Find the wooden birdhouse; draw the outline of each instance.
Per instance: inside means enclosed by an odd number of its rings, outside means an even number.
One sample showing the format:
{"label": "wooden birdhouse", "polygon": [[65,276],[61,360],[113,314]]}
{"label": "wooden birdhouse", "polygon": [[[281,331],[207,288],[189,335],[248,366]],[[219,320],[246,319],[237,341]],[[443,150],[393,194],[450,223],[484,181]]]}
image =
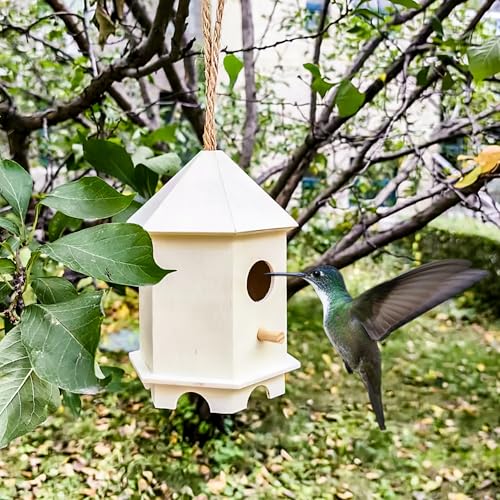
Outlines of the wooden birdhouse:
{"label": "wooden birdhouse", "polygon": [[140,289],[140,349],[129,356],[144,386],[150,389],[155,407],[175,409],[179,396],[188,392],[198,393],[205,398],[212,412],[230,414],[246,408],[251,393],[257,386],[265,386],[270,399],[285,392],[285,373],[298,368],[301,364],[287,352],[286,341],[287,321],[286,280],[273,280],[265,273],[286,270],[287,230],[296,226],[296,222],[233,162],[227,155],[220,151],[202,151],[197,155],[128,221],[141,225],[152,236],[155,259],[163,267],[176,270],[158,284]]}

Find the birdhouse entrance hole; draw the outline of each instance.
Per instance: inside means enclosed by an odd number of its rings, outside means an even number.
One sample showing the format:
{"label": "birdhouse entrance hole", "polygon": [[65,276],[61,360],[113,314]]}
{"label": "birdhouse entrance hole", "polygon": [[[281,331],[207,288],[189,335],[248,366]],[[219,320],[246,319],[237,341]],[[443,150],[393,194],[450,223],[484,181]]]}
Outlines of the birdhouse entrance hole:
{"label": "birdhouse entrance hole", "polygon": [[265,298],[271,287],[271,276],[265,274],[273,271],[267,262],[260,260],[253,265],[248,273],[247,282],[247,290],[251,299],[256,302]]}

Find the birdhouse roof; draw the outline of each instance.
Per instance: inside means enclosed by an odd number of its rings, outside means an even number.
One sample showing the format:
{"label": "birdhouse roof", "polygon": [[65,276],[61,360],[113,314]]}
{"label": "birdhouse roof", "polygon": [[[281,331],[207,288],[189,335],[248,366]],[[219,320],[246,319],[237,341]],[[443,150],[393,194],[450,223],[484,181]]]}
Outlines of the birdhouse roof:
{"label": "birdhouse roof", "polygon": [[147,231],[151,233],[215,234],[230,234],[293,228],[297,225],[294,219],[280,206],[234,162],[223,151],[201,151],[172,179],[131,217],[128,222],[139,224]]}

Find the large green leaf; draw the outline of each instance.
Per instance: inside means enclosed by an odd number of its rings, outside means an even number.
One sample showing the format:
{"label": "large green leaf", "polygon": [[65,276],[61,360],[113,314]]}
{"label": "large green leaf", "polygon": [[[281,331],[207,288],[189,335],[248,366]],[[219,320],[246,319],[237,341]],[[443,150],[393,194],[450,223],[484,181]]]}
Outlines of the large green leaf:
{"label": "large green leaf", "polygon": [[166,153],[161,155],[141,160],[139,164],[143,165],[157,174],[161,176],[165,175],[166,176],[171,177],[179,171],[181,167],[181,161],[178,155],[174,153]]}
{"label": "large green leaf", "polygon": [[24,221],[29,204],[32,192],[32,179],[28,172],[17,163],[11,160],[0,160],[0,194],[12,208],[15,213]]}
{"label": "large green leaf", "polygon": [[134,200],[124,211],[116,215],[112,218],[112,222],[127,222],[128,219],[140,208],[141,208],[142,204]]}
{"label": "large green leaf", "polygon": [[144,136],[144,143],[148,146],[153,146],[157,143],[168,143],[176,141],[176,124],[170,124],[162,127]]}
{"label": "large green leaf", "polygon": [[7,283],[3,282],[0,282],[0,304],[4,302],[4,301],[12,292],[12,290]]}
{"label": "large green leaf", "polygon": [[229,54],[224,57],[223,65],[228,75],[229,79],[229,90],[232,91],[237,80],[239,74],[243,68],[244,64],[235,54]]}
{"label": "large green leaf", "polygon": [[96,375],[96,365],[95,356],[100,337],[100,326],[103,317],[101,307],[102,293],[97,293],[80,294],[77,298],[65,302],[48,305],[40,304],[30,305],[23,311],[20,324],[22,341],[26,349],[35,373],[41,378],[71,392],[80,393],[95,393],[100,389],[99,379]]}
{"label": "large green leaf", "polygon": [[348,80],[344,80],[339,86],[335,100],[335,103],[339,112],[339,116],[344,117],[352,116],[360,109],[364,102],[365,94],[361,92]]}
{"label": "large green leaf", "polygon": [[140,186],[139,193],[147,199],[151,197],[155,194],[159,178],[158,174],[157,174],[142,164],[138,164],[135,169],[136,177],[137,181]]}
{"label": "large green leaf", "polygon": [[16,264],[15,266],[14,262],[9,259],[5,258],[0,258],[0,275],[5,274],[12,274],[14,273],[16,269]]}
{"label": "large green leaf", "polygon": [[70,410],[71,414],[75,417],[79,416],[81,412],[81,396],[78,394],[63,390],[62,392],[63,400],[63,405]]}
{"label": "large green leaf", "polygon": [[0,447],[6,446],[11,440],[32,430],[46,419],[60,404],[60,398],[58,388],[54,385],[40,379],[35,373],[31,365],[27,352],[21,341],[19,327],[15,327],[0,342]]}
{"label": "large green leaf", "polygon": [[475,80],[480,81],[493,76],[500,72],[500,37],[496,37],[487,41],[478,47],[469,47],[468,52],[469,70],[470,70]]}
{"label": "large green leaf", "polygon": [[73,285],[66,279],[59,277],[40,277],[32,280],[31,285],[39,301],[43,304],[52,304],[72,300],[78,296],[77,292]]}
{"label": "large green leaf", "polygon": [[84,157],[97,171],[102,172],[118,179],[132,187],[137,189],[134,166],[131,157],[123,147],[109,141],[96,139],[91,139],[83,143]]}
{"label": "large green leaf", "polygon": [[66,236],[54,242],[41,247],[41,251],[75,271],[106,281],[123,285],[140,286],[155,284],[161,280],[169,271],[160,268],[153,259],[152,244],[149,234],[138,225],[123,223],[109,223],[85,229]]}
{"label": "large green leaf", "polygon": [[0,257],[12,257],[19,248],[20,246],[20,239],[14,236],[10,236],[5,240],[0,242]]}
{"label": "large green leaf", "polygon": [[14,235],[19,236],[20,234],[20,230],[17,224],[13,221],[4,217],[0,217],[0,228],[5,230],[11,234]]}
{"label": "large green leaf", "polygon": [[82,225],[83,221],[80,219],[70,217],[58,211],[50,220],[48,224],[48,237],[49,241],[54,241],[61,237],[64,232],[68,229],[71,231],[75,231],[79,229]]}
{"label": "large green leaf", "polygon": [[132,158],[131,156],[134,165],[136,166],[144,160],[149,158],[154,157],[154,152],[151,148],[144,146],[139,146],[135,152],[133,153]]}
{"label": "large green leaf", "polygon": [[61,212],[66,215],[74,218],[94,220],[111,217],[127,208],[133,200],[134,195],[124,195],[115,190],[104,181],[98,177],[86,177],[77,181],[62,185],[58,187],[43,199],[41,203]]}

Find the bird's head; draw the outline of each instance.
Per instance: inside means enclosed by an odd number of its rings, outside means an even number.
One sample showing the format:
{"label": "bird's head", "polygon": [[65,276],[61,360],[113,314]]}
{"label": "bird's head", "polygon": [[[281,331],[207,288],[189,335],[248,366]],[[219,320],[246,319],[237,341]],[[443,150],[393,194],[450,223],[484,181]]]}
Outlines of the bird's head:
{"label": "bird's head", "polygon": [[312,268],[303,272],[281,273],[279,272],[267,273],[272,276],[285,276],[298,277],[303,279],[312,285],[318,294],[319,295],[326,294],[330,294],[337,289],[345,290],[345,285],[344,280],[340,272],[333,266],[322,265],[317,267]]}

